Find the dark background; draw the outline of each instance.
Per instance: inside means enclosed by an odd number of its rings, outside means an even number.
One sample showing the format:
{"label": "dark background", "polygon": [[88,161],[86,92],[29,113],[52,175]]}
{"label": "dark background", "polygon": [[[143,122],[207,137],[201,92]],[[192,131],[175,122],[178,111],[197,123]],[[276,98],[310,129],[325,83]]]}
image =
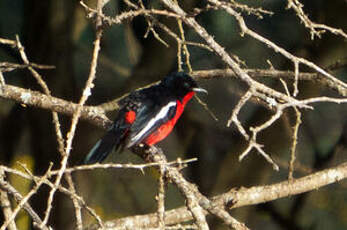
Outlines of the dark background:
{"label": "dark background", "polygon": [[[260,135],[259,141],[265,145],[265,151],[271,155],[282,168],[276,173],[266,161],[253,151],[241,164],[237,159],[246,144],[235,128],[227,128],[226,123],[245,86],[240,81],[233,79],[200,80],[200,85],[209,91],[208,96],[201,96],[220,120],[215,122],[195,99],[191,102],[171,135],[160,144],[169,159],[198,157],[199,161],[191,164],[185,171],[189,180],[197,184],[203,194],[210,196],[226,192],[232,187],[261,185],[287,180],[287,164],[289,157],[291,128],[294,124],[293,110],[289,111],[275,124]],[[0,5],[0,37],[14,40],[17,33],[31,62],[56,66],[55,70],[39,70],[54,96],[76,102],[80,96],[89,72],[94,36],[94,30],[90,20],[86,19],[84,11],[77,1],[65,0],[1,0]],[[150,34],[147,39],[143,38],[147,25],[141,16],[132,21],[107,28],[103,36],[95,86],[87,104],[96,105],[118,97],[133,89],[161,79],[167,73],[177,70],[177,48],[175,41],[157,29],[158,34],[171,46],[166,47]],[[347,229],[346,183],[342,182],[312,192],[260,205],[232,210],[231,214],[252,229]],[[50,112],[36,108],[24,107],[8,100],[0,99],[0,162],[5,165],[18,168],[18,161],[23,162],[38,175],[44,173],[50,162],[54,162],[54,168],[59,167],[60,158]],[[105,220],[131,215],[148,213],[156,211],[157,174],[148,169],[144,175],[138,170],[96,170],[73,174],[79,192],[93,209]],[[311,40],[308,32],[292,10],[285,10],[285,1],[266,0],[262,1],[239,1],[254,6],[261,6],[276,13],[261,20],[253,16],[244,15],[249,27],[294,54],[312,61],[322,67],[329,66],[339,60],[346,60],[347,43],[343,38],[326,32],[321,39]],[[294,175],[299,176],[346,161],[347,127],[347,105],[320,103],[311,111],[303,111],[303,123],[299,130],[298,159],[300,164]],[[198,22],[204,26],[227,51],[237,55],[245,62],[248,68],[269,68],[268,59],[277,70],[293,70],[293,63],[249,37],[240,37],[235,19],[223,12],[210,11],[197,16]],[[326,1],[322,0],[310,1],[303,1],[305,11],[313,21],[326,24],[347,31],[346,15],[347,2],[342,0]],[[69,163],[75,165],[81,161],[104,131],[84,121],[79,122]],[[72,229],[74,225],[74,210],[71,200],[58,192],[54,200],[54,209],[49,222],[57,229]],[[193,70],[221,68],[227,67],[217,56],[197,47],[189,47]],[[259,124],[269,118],[271,112],[258,105],[249,103],[239,115],[246,127]],[[39,91],[38,85],[26,69],[4,74],[6,83]],[[335,92],[309,82],[299,82],[300,98],[324,95],[336,96]],[[184,205],[184,201],[175,187],[169,185],[166,196],[166,208],[170,209]],[[49,189],[43,186],[31,200],[33,207],[42,215],[45,209]],[[21,63],[18,52],[10,47],[0,45],[0,61]],[[143,162],[127,151],[120,155],[112,154],[106,162]],[[125,10],[125,5],[113,0],[105,8],[106,15],[114,15]],[[31,186],[28,182],[13,176],[9,180],[19,191],[26,193]],[[22,212],[17,218],[19,229],[30,229],[30,219]],[[186,10],[205,5],[204,1],[185,0],[181,4]],[[347,81],[347,66],[337,69],[333,74],[343,81]],[[163,17],[159,20],[177,32],[177,21]],[[194,32],[184,26],[187,40],[201,41]],[[276,80],[260,79],[271,87],[282,89],[280,82]],[[70,117],[60,115],[64,133],[70,125]],[[211,229],[226,229],[218,220],[210,219]],[[93,220],[86,214],[83,221],[89,223]],[[95,7],[95,1],[87,1],[88,5]],[[158,6],[158,1],[152,1],[151,5]]]}

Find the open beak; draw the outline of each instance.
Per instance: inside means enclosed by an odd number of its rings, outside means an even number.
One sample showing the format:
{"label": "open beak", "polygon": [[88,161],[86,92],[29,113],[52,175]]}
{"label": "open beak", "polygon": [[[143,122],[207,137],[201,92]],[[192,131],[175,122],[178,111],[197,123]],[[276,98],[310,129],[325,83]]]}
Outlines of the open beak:
{"label": "open beak", "polygon": [[193,88],[192,90],[195,92],[200,92],[208,94],[208,91],[202,88]]}

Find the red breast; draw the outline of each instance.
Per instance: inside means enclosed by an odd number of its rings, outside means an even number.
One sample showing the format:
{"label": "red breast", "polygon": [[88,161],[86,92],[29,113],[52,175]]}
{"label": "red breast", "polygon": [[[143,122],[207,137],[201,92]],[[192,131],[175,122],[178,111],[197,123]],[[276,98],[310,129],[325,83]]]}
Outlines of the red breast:
{"label": "red breast", "polygon": [[183,112],[186,104],[192,97],[192,96],[196,93],[192,91],[185,95],[185,96],[182,101],[182,102],[178,100],[176,102],[176,113],[174,117],[166,123],[161,126],[154,132],[146,138],[145,143],[148,145],[153,145],[167,137],[171,132],[177,121]]}

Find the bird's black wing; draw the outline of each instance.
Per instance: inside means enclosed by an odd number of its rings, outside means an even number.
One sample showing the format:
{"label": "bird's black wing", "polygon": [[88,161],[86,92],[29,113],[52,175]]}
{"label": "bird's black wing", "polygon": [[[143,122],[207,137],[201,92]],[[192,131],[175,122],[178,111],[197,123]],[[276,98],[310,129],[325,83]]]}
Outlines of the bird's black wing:
{"label": "bird's black wing", "polygon": [[101,162],[111,153],[113,149],[118,149],[123,146],[122,145],[122,141],[130,128],[131,125],[125,122],[124,119],[125,113],[128,111],[125,109],[121,109],[117,116],[117,117],[114,123],[106,133],[94,146],[90,151],[84,161],[84,164],[91,164],[99,162]]}
{"label": "bird's black wing", "polygon": [[175,116],[177,104],[175,100],[167,101],[159,103],[153,102],[153,100],[150,100],[138,109],[135,122],[132,125],[130,129],[130,134],[127,138],[127,146],[125,147],[130,147],[137,144],[141,143],[147,137],[154,132],[161,126],[170,120]]}
{"label": "bird's black wing", "polygon": [[84,161],[84,164],[91,164],[103,161],[114,149],[118,150],[123,148],[124,144],[123,142],[131,126],[131,123],[126,122],[126,116],[127,112],[132,111],[136,112],[141,106],[142,102],[146,97],[143,91],[139,90],[141,91],[136,91],[121,99],[118,103],[120,108],[118,113],[112,126],[106,133],[94,146],[90,151]]}

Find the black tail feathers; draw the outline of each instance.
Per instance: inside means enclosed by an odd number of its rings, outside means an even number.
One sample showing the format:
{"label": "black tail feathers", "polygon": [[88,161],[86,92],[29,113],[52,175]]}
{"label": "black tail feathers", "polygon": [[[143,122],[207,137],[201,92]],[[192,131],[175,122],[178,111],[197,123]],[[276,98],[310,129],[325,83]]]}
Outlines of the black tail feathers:
{"label": "black tail feathers", "polygon": [[90,151],[85,159],[83,163],[86,164],[90,164],[99,163],[106,159],[107,156],[112,152],[115,147],[118,148],[120,145],[121,139],[125,136],[123,135],[125,130],[118,130],[110,129],[103,138],[98,141]]}

